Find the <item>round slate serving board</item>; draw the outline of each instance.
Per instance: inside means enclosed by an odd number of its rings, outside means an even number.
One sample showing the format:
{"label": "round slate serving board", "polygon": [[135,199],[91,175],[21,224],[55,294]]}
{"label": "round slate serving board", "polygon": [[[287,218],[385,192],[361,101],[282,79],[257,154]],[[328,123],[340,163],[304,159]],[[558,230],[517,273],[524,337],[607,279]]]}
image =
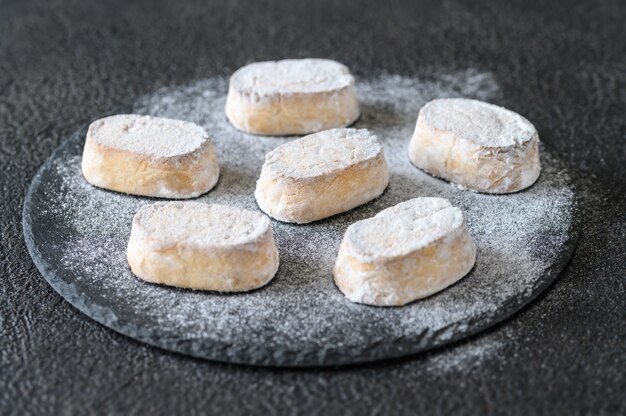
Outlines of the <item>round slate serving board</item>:
{"label": "round slate serving board", "polygon": [[[489,75],[468,71],[422,80],[390,76],[360,81],[358,85],[363,114],[355,127],[372,129],[383,142],[391,173],[391,185],[379,199],[346,213],[305,226],[272,222],[282,264],[274,280],[264,288],[244,294],[222,294],[184,290],[150,284],[135,278],[127,267],[125,250],[133,215],[141,205],[156,201],[97,189],[83,180],[79,165],[86,126],[55,151],[33,179],[24,206],[24,231],[29,252],[42,275],[64,298],[93,319],[125,335],[168,350],[219,361],[280,366],[311,366],[346,364],[402,356],[439,346],[475,333],[497,323],[527,304],[552,282],[569,259],[577,238],[573,220],[576,203],[568,175],[555,158],[543,149],[541,178],[532,188],[512,195],[486,195],[466,191],[419,171],[410,164],[405,152],[419,108],[430,98],[460,96],[489,100],[498,89]],[[379,308],[351,303],[334,286],[331,270],[343,233],[352,222],[375,215],[380,210],[417,196],[444,196],[463,209],[478,249],[476,266],[468,276],[441,293],[401,308]],[[214,139],[219,153],[222,174],[216,188],[198,200],[257,209],[252,192],[266,152],[291,138],[256,137],[238,132],[228,124],[222,112],[228,80],[213,78],[158,91],[138,101],[132,112],[189,120],[203,125]]]}

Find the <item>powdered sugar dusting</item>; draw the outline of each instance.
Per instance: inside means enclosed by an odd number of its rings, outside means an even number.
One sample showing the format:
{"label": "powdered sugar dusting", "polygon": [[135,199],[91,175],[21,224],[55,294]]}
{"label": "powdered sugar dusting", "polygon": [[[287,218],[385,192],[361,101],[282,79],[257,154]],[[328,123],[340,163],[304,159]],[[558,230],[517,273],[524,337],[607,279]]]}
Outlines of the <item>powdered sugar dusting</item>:
{"label": "powdered sugar dusting", "polygon": [[356,222],[349,227],[345,237],[350,240],[355,251],[350,254],[356,256],[363,262],[373,261],[385,257],[398,257],[418,250],[451,233],[463,225],[463,214],[457,207],[452,207],[449,201],[441,198],[415,198],[379,212],[375,217]]}
{"label": "powdered sugar dusting", "polygon": [[[388,75],[357,82],[363,113],[355,127],[369,129],[379,137],[389,163],[391,178],[387,192],[368,204],[329,219],[305,225],[271,222],[282,262],[277,275],[267,287],[246,294],[230,295],[179,290],[145,283],[134,277],[128,267],[125,254],[132,218],[139,207],[153,200],[109,192],[92,187],[81,177],[80,164],[82,137],[80,133],[56,155],[42,174],[48,182],[39,182],[32,193],[41,196],[38,208],[30,211],[33,223],[57,225],[37,227],[36,241],[53,246],[55,255],[46,258],[53,272],[78,292],[88,314],[126,334],[163,347],[215,360],[282,365],[303,365],[345,363],[406,354],[439,345],[484,328],[519,308],[550,281],[546,274],[561,260],[570,235],[574,198],[568,175],[548,153],[543,152],[544,171],[535,186],[512,195],[490,195],[468,192],[425,174],[410,164],[406,151],[420,106],[437,97],[467,96],[488,101],[499,91],[491,74],[468,71],[422,80]],[[473,272],[443,292],[401,308],[379,308],[355,304],[346,299],[333,283],[332,269],[343,234],[351,223],[373,216],[381,210],[418,196],[436,196],[446,198],[462,209],[477,247],[477,261]],[[198,200],[259,211],[252,194],[266,153],[290,139],[247,135],[234,129],[224,117],[223,110],[228,84],[227,78],[209,78],[184,86],[160,90],[138,101],[133,112],[193,121],[206,128],[215,139],[222,170],[218,186]]]}
{"label": "powdered sugar dusting", "polygon": [[142,207],[135,216],[133,222],[133,227],[139,227],[144,235],[148,235],[154,244],[161,244],[166,247],[182,242],[199,246],[221,246],[247,243],[260,238],[266,233],[270,225],[267,217],[259,213],[224,205],[203,203],[192,201],[184,202],[176,201],[174,202],[160,202]]}
{"label": "powdered sugar dusting", "polygon": [[505,147],[522,144],[532,139],[537,134],[534,126],[527,120],[518,114],[502,107],[475,100],[451,98],[453,99],[437,99],[425,105],[420,114],[429,125],[439,130],[450,132],[455,136],[473,144],[488,147]]}
{"label": "powdered sugar dusting", "polygon": [[208,135],[202,127],[183,120],[176,120],[131,114],[110,116],[97,120],[90,125],[88,136],[96,142],[102,145],[144,155],[159,157],[171,157],[185,155],[199,149],[208,139]]}
{"label": "powdered sugar dusting", "polygon": [[260,97],[282,94],[327,92],[347,87],[354,83],[354,79],[346,66],[335,61],[324,59],[288,59],[279,61],[256,62],[245,66],[236,71],[231,78],[231,86],[237,91]]}
{"label": "powdered sugar dusting", "polygon": [[332,171],[344,169],[350,166],[379,157],[382,147],[375,135],[371,134],[365,129],[342,128],[344,129],[332,129],[309,135],[282,145],[273,150],[267,154],[265,163],[266,167],[275,174],[298,178],[309,178],[318,176]]}

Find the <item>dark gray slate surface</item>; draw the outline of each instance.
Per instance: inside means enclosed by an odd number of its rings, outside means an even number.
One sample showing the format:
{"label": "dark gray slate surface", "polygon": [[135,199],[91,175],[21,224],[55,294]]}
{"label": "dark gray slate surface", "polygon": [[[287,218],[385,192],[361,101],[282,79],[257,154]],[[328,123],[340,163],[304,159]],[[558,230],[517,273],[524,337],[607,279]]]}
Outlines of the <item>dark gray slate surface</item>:
{"label": "dark gray slate surface", "polygon": [[[383,413],[502,413],[621,414],[626,413],[625,342],[626,210],[625,73],[624,3],[620,1],[538,4],[494,2],[469,5],[459,2],[317,2],[200,2],[93,3],[4,1],[0,5],[0,187],[2,191],[0,309],[0,409],[2,413],[142,413],[246,411],[250,413]],[[228,72],[252,60],[307,55],[330,57],[347,63],[360,75],[386,72],[416,75],[473,68],[493,72],[503,92],[497,103],[519,110],[535,123],[544,142],[564,156],[578,185],[583,209],[580,242],[571,263],[549,291],[522,312],[491,331],[427,355],[387,363],[334,370],[273,370],[206,363],[141,345],[100,326],[64,302],[37,273],[24,247],[20,221],[22,199],[35,171],[67,135],[88,120],[133,102],[137,97],[156,88]]]}
{"label": "dark gray slate surface", "polygon": [[[381,197],[353,210],[313,224],[297,225],[271,221],[282,265],[270,284],[260,289],[238,295],[184,290],[152,284],[137,279],[128,268],[126,252],[132,218],[140,207],[155,200],[111,192],[93,187],[84,180],[81,170],[81,157],[86,127],[79,130],[46,161],[33,180],[24,203],[23,224],[27,248],[39,271],[55,290],[87,316],[127,336],[164,349],[214,361],[282,367],[304,367],[352,364],[405,356],[451,343],[493,326],[524,307],[551,284],[569,261],[578,237],[578,225],[574,223],[575,197],[568,174],[553,156],[542,148],[542,174],[531,188],[511,195],[487,195],[460,189],[415,168],[406,158],[406,147],[414,122],[414,110],[401,112],[396,109],[394,121],[405,126],[395,134],[365,121],[380,114],[365,114],[355,127],[369,127],[381,135],[390,169],[390,185]],[[440,293],[396,309],[353,304],[337,289],[332,278],[332,269],[343,234],[350,224],[417,195],[446,197],[462,209],[477,250],[476,263],[469,275]],[[221,177],[217,187],[197,200],[257,210],[253,194],[256,178],[266,151],[286,140],[245,135],[230,126],[223,115],[226,80],[221,80],[222,89],[209,99],[206,82],[166,96],[157,93],[150,101],[182,109],[164,114],[189,120],[188,107],[198,100],[212,102],[198,112],[211,120],[204,125],[211,132],[220,155]],[[391,107],[399,97],[389,96],[386,103]]]}

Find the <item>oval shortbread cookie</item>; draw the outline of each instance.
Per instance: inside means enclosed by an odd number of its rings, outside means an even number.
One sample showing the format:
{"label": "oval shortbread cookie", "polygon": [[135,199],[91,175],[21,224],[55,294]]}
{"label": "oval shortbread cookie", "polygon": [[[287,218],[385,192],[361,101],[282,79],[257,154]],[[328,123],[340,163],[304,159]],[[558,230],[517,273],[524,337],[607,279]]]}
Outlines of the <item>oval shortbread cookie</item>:
{"label": "oval shortbread cookie", "polygon": [[225,292],[246,291],[260,287],[268,283],[276,273],[279,263],[279,257],[268,218],[260,213],[222,205],[213,205],[197,202],[160,202],[142,207],[134,217],[128,247],[128,262],[134,274],[145,281],[186,288]]}
{"label": "oval shortbread cookie", "polygon": [[307,136],[282,145],[267,154],[255,191],[255,196],[260,208],[270,216],[281,221],[297,223],[306,223],[322,219],[352,209],[377,197],[385,190],[389,181],[389,172],[383,149],[376,136],[364,129],[333,129]]}
{"label": "oval shortbread cookie", "polygon": [[527,188],[535,182],[540,174],[539,139],[536,129],[528,120],[516,113],[501,107],[475,100],[456,98],[452,99],[437,99],[428,103],[420,110],[415,130],[409,146],[409,157],[414,165],[434,175],[476,191],[491,193],[507,193],[514,192]]}
{"label": "oval shortbread cookie", "polygon": [[415,198],[379,212],[376,216],[352,224],[345,233],[334,268],[335,281],[340,290],[353,302],[379,306],[399,306],[430,295],[447,287],[460,279],[470,271],[475,263],[476,249],[468,230],[461,210],[443,198]]}
{"label": "oval shortbread cookie", "polygon": [[82,167],[83,174],[87,181],[96,186],[120,192],[138,195],[168,198],[191,198],[207,192],[216,184],[219,176],[219,168],[215,147],[203,128],[193,123],[184,121],[129,114],[106,117],[93,122],[89,127],[83,152]]}
{"label": "oval shortbread cookie", "polygon": [[263,135],[303,135],[352,124],[359,116],[359,109],[353,77],[346,66],[332,60],[320,59],[291,59],[287,60],[252,63],[237,70],[231,77],[225,110],[229,120],[238,129],[246,132]]}

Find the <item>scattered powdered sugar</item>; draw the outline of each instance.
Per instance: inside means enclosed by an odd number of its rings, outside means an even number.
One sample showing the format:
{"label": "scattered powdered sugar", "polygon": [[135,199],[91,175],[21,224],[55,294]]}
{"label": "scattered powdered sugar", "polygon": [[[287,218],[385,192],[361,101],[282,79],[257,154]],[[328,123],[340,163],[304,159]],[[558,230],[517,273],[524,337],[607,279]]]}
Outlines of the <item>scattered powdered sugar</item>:
{"label": "scattered powdered sugar", "polygon": [[159,157],[171,157],[185,155],[199,149],[208,139],[207,133],[202,127],[186,121],[129,114],[123,114],[106,117],[95,121],[90,127],[89,134],[94,141],[102,145],[135,153]]}
{"label": "scattered powdered sugar", "polygon": [[[571,234],[574,196],[568,175],[548,152],[542,154],[543,173],[536,184],[523,192],[506,195],[489,195],[465,191],[414,168],[407,158],[407,148],[420,107],[434,98],[466,96],[487,101],[497,93],[497,85],[490,74],[468,71],[422,80],[387,75],[357,83],[363,113],[355,127],[371,129],[383,144],[390,169],[390,185],[383,195],[368,204],[329,219],[301,226],[271,221],[280,254],[280,267],[274,280],[264,288],[249,293],[226,295],[177,289],[145,283],[132,275],[126,262],[126,247],[133,216],[140,207],[155,200],[113,193],[90,186],[81,176],[80,164],[84,130],[57,151],[35,180],[25,210],[25,220],[31,222],[36,249],[49,267],[40,267],[51,284],[90,316],[127,335],[169,349],[215,360],[280,365],[316,365],[354,362],[407,354],[449,342],[491,325],[521,307],[549,283],[567,255]],[[350,223],[376,215],[381,210],[418,196],[443,196],[462,209],[477,247],[477,262],[471,273],[443,292],[401,308],[382,308],[353,304],[334,286],[332,269],[342,237]],[[228,84],[227,78],[210,78],[173,88],[162,89],[137,101],[134,112],[192,121],[204,127],[216,143],[222,172],[217,186],[198,200],[259,211],[254,199],[255,183],[267,152],[291,139],[248,135],[234,129],[226,120],[223,110]]]}
{"label": "scattered powdered sugar", "polygon": [[458,372],[460,370],[467,372],[476,369],[481,368],[486,362],[494,360],[498,355],[502,355],[502,352],[505,346],[504,342],[490,335],[486,337],[476,339],[471,342],[460,345],[453,349],[444,350],[433,356],[426,362],[425,369],[428,373],[435,374],[441,374],[450,371]]}
{"label": "scattered powdered sugar", "polygon": [[341,89],[353,84],[354,79],[346,66],[335,61],[324,59],[288,59],[279,61],[256,62],[245,66],[236,71],[231,78],[231,86],[240,92],[261,97],[271,96],[279,94],[323,92]]}

